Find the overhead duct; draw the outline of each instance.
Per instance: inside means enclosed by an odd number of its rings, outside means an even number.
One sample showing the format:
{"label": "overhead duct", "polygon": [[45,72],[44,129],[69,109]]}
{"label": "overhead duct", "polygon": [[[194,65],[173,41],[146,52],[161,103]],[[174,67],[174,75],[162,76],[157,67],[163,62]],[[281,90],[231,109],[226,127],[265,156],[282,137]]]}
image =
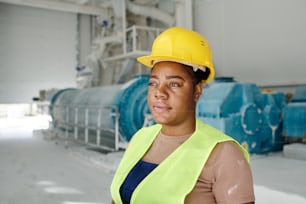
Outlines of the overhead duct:
{"label": "overhead duct", "polygon": [[152,18],[160,21],[164,23],[168,26],[173,26],[175,22],[175,18],[166,12],[163,11],[157,8],[149,6],[144,6],[133,3],[132,3],[129,1],[127,1],[127,10],[135,14],[147,17],[151,17]]}

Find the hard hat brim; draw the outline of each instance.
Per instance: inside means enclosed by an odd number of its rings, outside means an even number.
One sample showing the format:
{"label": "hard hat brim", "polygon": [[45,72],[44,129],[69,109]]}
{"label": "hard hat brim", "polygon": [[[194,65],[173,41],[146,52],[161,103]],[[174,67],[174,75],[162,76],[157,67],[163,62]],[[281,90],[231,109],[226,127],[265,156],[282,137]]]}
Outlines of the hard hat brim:
{"label": "hard hat brim", "polygon": [[[179,63],[184,64],[191,66],[193,66],[189,64],[191,63],[185,63],[180,59],[174,57],[164,56],[154,56],[150,55],[146,56],[142,56],[137,58],[137,61],[146,66],[147,67],[152,68],[154,65],[154,61],[159,61],[157,62],[166,61],[171,61]],[[209,69],[211,73],[210,74],[207,80],[203,80],[203,83],[207,83],[213,80],[215,74],[214,71],[213,65],[206,65],[208,66],[204,66]],[[200,69],[205,72],[205,69]]]}
{"label": "hard hat brim", "polygon": [[[150,55],[146,56],[142,56],[137,58],[138,62],[139,62],[144,65],[150,68],[152,68],[157,60],[158,62],[165,61],[170,61],[179,63],[191,66],[197,65],[209,68],[210,70],[212,67],[213,66],[209,64],[205,65],[207,66],[201,65],[200,61],[199,63],[194,63],[186,62],[183,60],[182,59],[168,56],[157,56]],[[201,70],[204,71],[205,71],[205,69]]]}
{"label": "hard hat brim", "polygon": [[138,62],[139,62],[144,65],[150,68],[152,68],[154,64],[153,64],[155,60],[162,61],[170,61],[177,60],[172,57],[158,56],[154,56],[150,55],[148,56],[142,56],[137,58]]}

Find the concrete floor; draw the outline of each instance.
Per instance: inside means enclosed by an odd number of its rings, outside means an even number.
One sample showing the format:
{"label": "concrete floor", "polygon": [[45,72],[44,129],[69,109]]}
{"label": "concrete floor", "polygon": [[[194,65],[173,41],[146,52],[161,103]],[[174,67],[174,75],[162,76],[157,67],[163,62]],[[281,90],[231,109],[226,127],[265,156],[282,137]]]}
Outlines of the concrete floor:
{"label": "concrete floor", "polygon": [[[65,139],[62,137],[55,137],[42,129],[47,128],[48,125],[43,118],[35,117],[26,117],[28,118],[10,119],[0,119],[0,204],[104,204],[110,203],[111,199],[109,191],[109,186],[113,175],[123,153],[121,152],[106,154],[93,150],[70,139]],[[285,203],[306,204],[306,161],[286,158],[281,152],[267,155],[255,156],[251,156],[251,165],[253,173],[255,187],[256,203],[262,204]]]}
{"label": "concrete floor", "polygon": [[[4,128],[2,124],[6,121],[1,120],[2,126],[0,130],[0,204],[17,204],[21,203],[26,204],[99,204],[110,203],[111,199],[108,193],[113,173],[106,169],[93,164],[88,158],[94,158],[94,155],[101,155],[97,152],[87,151],[83,146],[76,143],[64,142],[61,140],[44,138],[37,134],[33,136],[31,128],[27,127],[26,123],[19,123],[21,120],[14,123],[10,123],[8,127]],[[87,152],[87,157],[82,151]]]}

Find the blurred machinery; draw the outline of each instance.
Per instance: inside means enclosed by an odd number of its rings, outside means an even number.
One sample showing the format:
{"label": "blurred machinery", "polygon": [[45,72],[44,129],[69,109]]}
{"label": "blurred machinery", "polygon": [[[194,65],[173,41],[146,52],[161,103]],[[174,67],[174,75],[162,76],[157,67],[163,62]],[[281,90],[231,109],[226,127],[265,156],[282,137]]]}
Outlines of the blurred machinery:
{"label": "blurred machinery", "polygon": [[211,125],[234,138],[246,148],[251,153],[259,154],[274,151],[281,150],[283,143],[281,135],[282,125],[281,114],[283,109],[286,104],[286,96],[282,93],[262,93],[256,85],[251,83],[239,83],[230,78],[218,78],[216,81],[204,87],[204,91],[197,105],[197,116],[204,122]]}
{"label": "blurred machinery", "polygon": [[[147,103],[147,91],[148,75],[138,75],[127,83],[108,86],[88,88],[86,89],[64,89],[57,92],[52,99],[51,104],[51,113],[54,127],[64,129],[74,134],[75,139],[80,139],[90,144],[106,146],[117,149],[121,147],[124,148],[124,143],[128,143],[135,132],[144,125],[155,123],[146,116],[150,113]],[[278,92],[261,92],[259,88],[254,84],[250,83],[238,83],[229,78],[218,78],[212,83],[204,86],[204,91],[197,105],[197,116],[204,122],[213,126],[231,136],[243,145],[251,153],[260,154],[269,152],[282,150],[284,143],[282,135],[282,111],[286,107],[287,101],[285,94]]]}
{"label": "blurred machinery", "polygon": [[297,141],[306,142],[306,86],[298,86],[291,100],[284,109],[283,114],[283,134],[286,138],[287,140],[292,141]]}
{"label": "blurred machinery", "polygon": [[91,144],[105,146],[117,149],[124,146],[124,143],[128,142],[136,131],[144,125],[145,117],[149,110],[147,103],[147,93],[148,75],[139,75],[125,84],[121,84],[83,89],[64,89],[57,92],[52,98],[50,108],[50,113],[52,117],[54,128],[62,129],[74,135],[75,139],[83,141],[87,144]]}
{"label": "blurred machinery", "polygon": [[[92,41],[92,49],[83,64],[76,67],[76,80],[78,88],[58,90],[53,96],[50,103],[50,111],[53,126],[58,129],[63,129],[67,134],[73,134],[75,139],[83,141],[87,144],[110,147],[117,150],[126,145],[136,131],[143,126],[154,123],[150,116],[146,99],[149,69],[143,67],[136,63],[136,58],[149,53],[154,39],[163,29],[174,25],[192,28],[192,0],[167,1],[129,0],[125,1],[117,0],[110,0],[107,4],[103,4],[106,10],[96,17],[94,30],[95,35]],[[282,113],[287,101],[285,94],[278,92],[262,93],[254,83],[239,83],[227,78],[219,79],[206,86],[203,94],[198,102],[197,115],[200,119],[231,136],[245,146],[249,152],[258,154],[281,150],[284,144],[282,132],[287,136],[304,137],[306,130],[305,122],[306,112],[306,97],[295,96],[291,103],[285,108],[284,117],[284,132],[282,125]]]}

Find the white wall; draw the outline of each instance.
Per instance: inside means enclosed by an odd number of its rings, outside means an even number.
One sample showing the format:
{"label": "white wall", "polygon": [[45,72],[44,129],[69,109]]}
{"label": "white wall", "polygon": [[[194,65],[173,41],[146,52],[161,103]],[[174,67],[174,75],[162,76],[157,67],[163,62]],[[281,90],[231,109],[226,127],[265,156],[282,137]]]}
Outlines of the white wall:
{"label": "white wall", "polygon": [[214,62],[216,67],[217,75],[222,76],[234,76],[236,80],[243,82],[255,82],[260,86],[283,86],[295,84],[306,84],[306,0],[194,0],[194,29],[203,34],[209,41],[213,50]]}
{"label": "white wall", "polygon": [[79,64],[84,65],[86,64],[89,53],[91,53],[92,41],[95,35],[95,33],[93,33],[92,24],[92,17],[89,15],[82,14],[78,14],[78,40],[79,38],[78,47],[79,47],[78,52],[78,58]]}
{"label": "white wall", "polygon": [[[209,41],[213,50],[214,61],[218,76],[234,76],[238,81],[247,82],[254,82],[261,86],[280,86],[285,87],[289,84],[306,84],[306,60],[304,56],[306,52],[306,0],[193,0],[194,21],[194,29],[203,34]],[[91,27],[85,23],[91,21],[89,16],[82,16],[78,30],[77,14],[0,3],[0,103],[29,103],[33,97],[38,96],[39,90],[44,89],[75,87],[75,67],[80,59],[81,64],[85,62],[86,54],[90,49],[90,34],[83,30]],[[77,53],[79,48],[81,52]]]}
{"label": "white wall", "polygon": [[39,96],[39,90],[45,89],[75,87],[75,69],[77,62],[77,18],[76,14],[48,10],[28,7],[18,6],[0,3],[0,98],[0,103],[26,103],[31,102],[32,97]]}

